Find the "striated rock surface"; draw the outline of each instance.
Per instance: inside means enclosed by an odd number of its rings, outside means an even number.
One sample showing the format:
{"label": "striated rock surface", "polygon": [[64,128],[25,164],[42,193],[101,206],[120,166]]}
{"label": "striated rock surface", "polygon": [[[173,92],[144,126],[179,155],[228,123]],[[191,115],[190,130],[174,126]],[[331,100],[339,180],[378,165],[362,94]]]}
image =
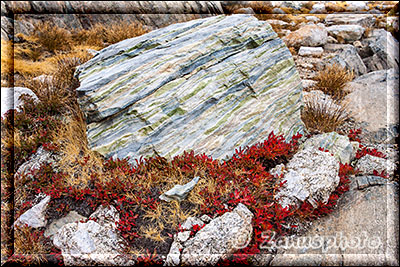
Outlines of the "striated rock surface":
{"label": "striated rock surface", "polygon": [[106,156],[129,157],[149,156],[155,154],[166,156],[173,156],[189,149],[195,149],[197,153],[206,153],[216,158],[223,158],[233,152],[239,146],[245,146],[265,139],[269,132],[282,133],[287,137],[304,130],[300,117],[302,85],[290,52],[267,22],[259,21],[251,15],[238,14],[230,16],[220,16],[172,25],[110,46],[100,51],[98,55],[77,69],[77,73],[81,86],[77,89],[81,107],[86,115],[88,124],[88,138],[91,148]]}
{"label": "striated rock surface", "polygon": [[339,178],[338,174],[339,168],[339,164],[335,157],[328,152],[324,152],[312,147],[305,147],[305,148],[296,153],[286,166],[286,173],[282,179],[287,181],[284,186],[275,196],[283,207],[291,205],[297,206],[302,202],[307,201],[314,206],[316,206],[318,201],[325,203],[328,201],[330,195],[335,189],[339,183]]}
{"label": "striated rock surface", "polygon": [[214,219],[202,229],[197,232],[195,236],[184,243],[184,248],[181,255],[181,264],[184,265],[196,266],[215,265],[220,259],[228,256],[238,250],[238,249],[246,247],[250,241],[253,229],[251,224],[253,215],[249,209],[244,204],[239,204],[232,212],[228,212]]}

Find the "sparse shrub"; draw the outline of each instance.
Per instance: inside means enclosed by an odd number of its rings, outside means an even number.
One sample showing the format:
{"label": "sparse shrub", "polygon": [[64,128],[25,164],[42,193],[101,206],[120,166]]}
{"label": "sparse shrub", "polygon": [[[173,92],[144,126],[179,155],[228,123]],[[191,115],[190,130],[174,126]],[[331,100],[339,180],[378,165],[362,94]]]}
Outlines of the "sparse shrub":
{"label": "sparse shrub", "polygon": [[323,70],[320,70],[314,78],[317,82],[315,88],[322,91],[327,94],[331,96],[336,100],[341,100],[350,92],[344,90],[346,83],[353,80],[354,74],[346,69],[337,64],[327,65]]}
{"label": "sparse shrub", "polygon": [[53,86],[60,89],[64,87],[64,90],[71,90],[79,87],[79,82],[74,76],[74,74],[76,67],[84,63],[89,60],[92,56],[87,52],[80,52],[82,53],[60,54],[53,59],[55,63],[56,69],[52,74],[53,78],[52,83]]}
{"label": "sparse shrub", "polygon": [[305,103],[305,104],[301,112],[301,118],[308,130],[313,133],[319,133],[337,131],[340,126],[344,124],[347,119],[349,118],[347,113],[345,107],[337,105],[332,101],[320,101],[319,98],[314,97]]}
{"label": "sparse shrub", "polygon": [[271,3],[264,1],[252,1],[249,3],[249,7],[251,7],[256,14],[272,14],[273,7],[271,4]]}
{"label": "sparse shrub", "polygon": [[2,143],[12,143],[13,147],[4,146],[4,151],[2,148],[2,157],[6,157],[8,161],[13,161],[15,170],[25,161],[26,161],[31,154],[35,153],[39,146],[50,141],[50,132],[60,127],[61,119],[55,115],[60,115],[60,111],[57,106],[50,106],[40,101],[36,103],[31,96],[25,95],[21,96],[24,101],[24,105],[21,112],[13,110],[8,111],[1,120],[2,138]]}
{"label": "sparse shrub", "polygon": [[14,227],[13,250],[13,255],[7,260],[7,264],[14,266],[39,266],[45,264],[63,266],[63,259],[60,250],[54,246],[52,241],[44,236],[44,229],[35,229],[30,227],[26,225],[19,225]]}
{"label": "sparse shrub", "polygon": [[50,52],[54,52],[58,50],[66,50],[70,49],[70,45],[71,35],[69,31],[63,28],[61,28],[49,22],[40,22],[34,26],[34,35],[36,38],[36,42],[43,46],[46,50]]}
{"label": "sparse shrub", "polygon": [[329,13],[340,12],[345,12],[348,5],[347,3],[338,3],[340,2],[332,3],[328,2],[324,4],[327,12]]}

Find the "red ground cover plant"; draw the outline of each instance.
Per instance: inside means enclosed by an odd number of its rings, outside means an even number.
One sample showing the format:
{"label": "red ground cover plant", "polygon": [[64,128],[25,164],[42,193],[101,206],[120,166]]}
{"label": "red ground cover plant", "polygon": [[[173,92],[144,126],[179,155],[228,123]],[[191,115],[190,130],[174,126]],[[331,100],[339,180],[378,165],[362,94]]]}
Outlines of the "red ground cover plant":
{"label": "red ground cover plant", "polygon": [[360,143],[361,143],[360,135],[362,134],[362,130],[360,128],[358,129],[350,129],[348,135],[346,136],[348,136],[350,141],[356,141]]}
{"label": "red ground cover plant", "polygon": [[[93,172],[85,186],[73,186],[64,184],[67,174],[58,171],[50,164],[45,164],[31,173],[33,178],[17,180],[16,187],[24,187],[28,195],[34,196],[40,193],[52,196],[46,216],[53,220],[62,217],[72,210],[77,210],[81,215],[88,216],[100,205],[114,205],[122,218],[116,223],[118,230],[129,246],[137,246],[141,244],[148,252],[137,258],[139,264],[148,264],[160,262],[157,256],[167,253],[173,236],[178,229],[173,227],[172,223],[166,222],[162,235],[169,237],[163,246],[150,241],[140,234],[140,225],[150,225],[153,221],[144,219],[146,212],[158,209],[162,203],[158,197],[172,178],[183,177],[187,179],[197,176],[203,177],[191,193],[192,197],[179,204],[182,210],[197,209],[199,214],[207,214],[212,218],[233,210],[240,203],[246,205],[254,215],[252,239],[247,247],[240,250],[227,260],[231,263],[251,264],[251,255],[258,254],[260,245],[266,242],[263,233],[270,231],[280,236],[289,234],[297,225],[293,224],[292,216],[300,216],[306,219],[314,219],[332,211],[340,195],[347,190],[348,176],[353,170],[349,165],[341,165],[341,182],[326,204],[319,204],[316,210],[304,203],[299,210],[291,207],[283,208],[278,204],[274,197],[285,182],[269,173],[270,169],[281,163],[287,163],[298,149],[299,134],[294,136],[287,142],[282,135],[276,135],[272,132],[265,141],[243,148],[238,148],[229,159],[222,161],[216,160],[209,156],[186,151],[170,160],[159,156],[135,159],[133,164],[129,158],[104,160],[101,173]],[[59,148],[48,140],[46,132],[42,132],[32,146],[26,149],[33,150],[21,155],[20,160],[22,162],[41,145],[48,151],[56,152]],[[19,121],[18,128],[28,123],[44,123],[33,114],[33,118],[26,116]],[[31,206],[30,198],[16,209],[18,215]],[[52,120],[37,128],[55,127],[57,123],[51,124]],[[85,157],[77,163],[84,168],[89,159]],[[202,228],[196,225],[193,229],[193,235]],[[227,263],[222,260],[220,264]]]}

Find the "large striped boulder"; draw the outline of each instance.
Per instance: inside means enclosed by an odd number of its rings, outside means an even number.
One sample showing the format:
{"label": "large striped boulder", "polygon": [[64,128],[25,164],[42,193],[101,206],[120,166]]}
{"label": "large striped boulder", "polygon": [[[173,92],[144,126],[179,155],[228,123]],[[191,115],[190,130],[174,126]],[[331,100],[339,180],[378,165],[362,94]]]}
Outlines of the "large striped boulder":
{"label": "large striped boulder", "polygon": [[239,14],[230,16],[223,15],[176,24],[150,32],[141,36],[125,40],[103,49],[92,59],[79,67],[75,73],[81,83],[78,89],[79,103],[86,116],[88,125],[87,134],[91,148],[106,156],[122,158],[128,156],[132,159],[142,156],[159,155],[169,157],[191,150],[221,159],[233,154],[236,148],[254,144],[267,138],[271,130],[276,134],[282,133],[287,138],[304,129],[300,117],[302,86],[290,52],[268,23],[246,14]]}

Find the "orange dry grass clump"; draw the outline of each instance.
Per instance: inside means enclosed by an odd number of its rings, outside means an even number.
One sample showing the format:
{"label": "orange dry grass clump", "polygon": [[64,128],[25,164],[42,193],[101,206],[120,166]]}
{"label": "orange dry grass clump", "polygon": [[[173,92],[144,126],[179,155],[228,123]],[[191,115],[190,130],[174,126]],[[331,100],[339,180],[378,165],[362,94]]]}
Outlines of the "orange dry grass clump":
{"label": "orange dry grass clump", "polygon": [[317,82],[315,88],[322,91],[327,94],[331,96],[336,100],[342,100],[349,92],[345,89],[345,85],[349,82],[353,80],[354,76],[353,72],[348,71],[347,69],[337,64],[327,65],[323,70],[320,70],[314,78]]}
{"label": "orange dry grass clump", "polygon": [[95,46],[103,48],[108,45],[116,43],[123,40],[141,35],[149,31],[141,24],[139,23],[121,22],[110,25],[96,24],[91,28],[87,30],[77,30],[73,31],[72,36],[73,42],[76,44],[81,44]]}
{"label": "orange dry grass clump", "polygon": [[49,52],[54,52],[58,50],[69,50],[71,46],[70,39],[71,41],[71,35],[69,31],[63,28],[61,28],[49,22],[40,22],[35,25],[33,37],[36,39],[34,40]]}

